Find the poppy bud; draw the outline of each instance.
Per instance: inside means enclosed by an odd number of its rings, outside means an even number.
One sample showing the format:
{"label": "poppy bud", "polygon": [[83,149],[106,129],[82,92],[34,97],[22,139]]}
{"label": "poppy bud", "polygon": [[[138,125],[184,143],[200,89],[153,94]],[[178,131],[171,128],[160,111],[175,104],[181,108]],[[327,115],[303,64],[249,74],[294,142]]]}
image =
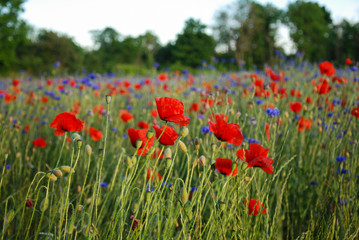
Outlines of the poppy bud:
{"label": "poppy bud", "polygon": [[48,198],[44,198],[41,203],[40,206],[40,208],[42,212],[47,210],[49,201],[48,202]]}
{"label": "poppy bud", "polygon": [[77,187],[77,192],[78,194],[81,193],[82,188],[79,184]]}
{"label": "poppy bud", "polygon": [[352,132],[350,131],[348,131],[348,136],[351,137],[352,136]]}
{"label": "poppy bud", "polygon": [[10,223],[13,219],[15,215],[14,210],[10,210],[7,215],[6,220],[5,219],[6,224]]}
{"label": "poppy bud", "polygon": [[57,179],[57,177],[52,173],[47,173],[46,177],[47,176],[51,181],[56,181]]}
{"label": "poppy bud", "polygon": [[147,191],[145,196],[147,204],[150,200],[151,198],[151,192],[149,191]]}
{"label": "poppy bud", "polygon": [[69,173],[71,171],[71,167],[69,166],[61,166],[60,169],[64,172]]}
{"label": "poppy bud", "polygon": [[202,125],[203,123],[202,119],[198,119],[199,121],[199,125]]}
{"label": "poppy bud", "polygon": [[185,186],[182,190],[181,195],[181,200],[184,205],[188,200],[188,194],[186,189]]}
{"label": "poppy bud", "polygon": [[30,199],[29,198],[26,202],[26,207],[31,208],[32,208],[34,204],[32,200]]}
{"label": "poppy bud", "polygon": [[132,168],[132,162],[130,157],[126,157],[126,162],[129,168]]}
{"label": "poppy bud", "polygon": [[200,141],[198,137],[196,137],[194,141],[195,145],[195,149],[198,150],[200,147]]}
{"label": "poppy bud", "polygon": [[136,141],[136,147],[137,149],[141,148],[143,141],[139,139]]}
{"label": "poppy bud", "polygon": [[181,136],[184,138],[188,135],[189,131],[190,130],[186,127],[184,127],[181,132]]}
{"label": "poppy bud", "polygon": [[154,135],[154,133],[152,131],[148,130],[146,134],[147,139],[151,139]]}
{"label": "poppy bud", "polygon": [[185,144],[180,140],[179,139],[179,143],[178,141],[180,149],[185,153],[187,153],[187,148]]}
{"label": "poppy bud", "polygon": [[219,207],[221,211],[224,211],[225,209],[225,202],[221,201],[219,201]]}
{"label": "poppy bud", "polygon": [[284,115],[287,119],[289,117],[289,113],[287,112],[285,112]]}
{"label": "poppy bud", "polygon": [[346,152],[346,155],[349,159],[350,155],[349,152]]}
{"label": "poppy bud", "polygon": [[77,133],[73,133],[72,136],[72,141],[74,142],[80,140],[81,140],[81,136]]}
{"label": "poppy bud", "polygon": [[166,167],[167,169],[170,168],[172,161],[172,159],[170,158],[166,158]]}
{"label": "poppy bud", "polygon": [[5,157],[4,155],[5,161],[6,161],[8,157],[8,153],[5,153]]}
{"label": "poppy bud", "polygon": [[167,160],[168,158],[171,159],[172,157],[172,152],[170,148],[167,148],[164,153],[164,156]]}
{"label": "poppy bud", "polygon": [[77,209],[78,212],[81,212],[83,209],[83,205],[79,205]]}
{"label": "poppy bud", "polygon": [[203,156],[200,156],[198,160],[199,160],[199,161],[203,166],[207,165],[208,162],[207,161],[206,157],[202,155]]}
{"label": "poppy bud", "polygon": [[230,111],[229,111],[231,115],[234,115],[235,113],[234,109],[230,109]]}
{"label": "poppy bud", "polygon": [[211,146],[212,148],[212,152],[215,152],[217,148],[217,145],[214,143],[212,143]]}
{"label": "poppy bud", "polygon": [[109,104],[111,103],[112,97],[110,95],[106,95],[106,99],[105,97],[106,101],[106,103]]}
{"label": "poppy bud", "polygon": [[137,202],[135,202],[132,207],[132,211],[135,213],[138,211],[139,205]]}
{"label": "poppy bud", "polygon": [[86,150],[89,156],[90,155],[92,154],[92,149],[90,145],[88,143],[86,146]]}
{"label": "poppy bud", "polygon": [[245,179],[246,182],[248,182],[252,179],[250,177],[246,176]]}
{"label": "poppy bud", "polygon": [[91,196],[90,198],[87,199],[86,202],[87,205],[91,204],[92,200]]}
{"label": "poppy bud", "polygon": [[53,173],[56,177],[61,178],[63,175],[62,171],[60,169],[57,169],[53,170]]}

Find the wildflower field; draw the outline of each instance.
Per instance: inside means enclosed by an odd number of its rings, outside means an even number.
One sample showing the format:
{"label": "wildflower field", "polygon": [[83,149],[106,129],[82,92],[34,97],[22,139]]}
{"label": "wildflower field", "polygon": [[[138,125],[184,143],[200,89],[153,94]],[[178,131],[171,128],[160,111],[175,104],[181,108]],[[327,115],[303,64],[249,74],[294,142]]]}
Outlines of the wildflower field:
{"label": "wildflower field", "polygon": [[327,61],[317,64],[302,63],[299,58],[291,63],[282,63],[262,71],[228,71],[204,70],[192,74],[188,71],[174,72],[158,72],[149,76],[87,73],[71,76],[37,78],[21,74],[15,79],[2,80],[0,86],[0,154],[1,168],[0,191],[0,239],[358,239],[359,225],[359,171],[358,148],[359,111],[358,102],[359,79],[358,68],[348,59],[340,68]]}

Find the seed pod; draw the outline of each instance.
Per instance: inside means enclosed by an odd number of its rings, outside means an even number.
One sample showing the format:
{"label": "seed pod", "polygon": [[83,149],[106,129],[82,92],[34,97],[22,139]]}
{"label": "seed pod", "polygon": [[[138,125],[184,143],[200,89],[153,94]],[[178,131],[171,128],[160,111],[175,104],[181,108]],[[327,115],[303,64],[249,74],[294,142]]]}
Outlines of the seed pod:
{"label": "seed pod", "polygon": [[90,155],[92,154],[92,149],[90,145],[88,143],[86,146],[86,150],[89,156]]}
{"label": "seed pod", "polygon": [[106,95],[106,98],[105,99],[107,104],[110,104],[111,103],[112,97],[110,95]]}
{"label": "seed pod", "polygon": [[72,141],[75,142],[79,140],[81,140],[81,136],[77,133],[73,133],[72,136]]}
{"label": "seed pod", "polygon": [[53,173],[56,177],[61,178],[63,175],[62,171],[60,169],[57,169],[53,170]]}
{"label": "seed pod", "polygon": [[[147,139],[151,139],[154,135],[154,133],[152,131],[148,130],[146,134]],[[142,143],[141,142],[141,144],[142,144]]]}
{"label": "seed pod", "polygon": [[49,201],[47,197],[45,197],[42,201],[40,205],[40,209],[42,212],[46,211],[48,207]]}
{"label": "seed pod", "polygon": [[232,172],[237,168],[237,164],[233,162],[231,166]]}
{"label": "seed pod", "polygon": [[52,173],[47,173],[46,176],[52,181],[56,181],[57,179],[57,177]]}
{"label": "seed pod", "polygon": [[178,141],[180,149],[185,153],[187,153],[187,148],[185,144],[180,140],[179,139],[179,143]]}
{"label": "seed pod", "polygon": [[182,189],[181,196],[181,200],[184,205],[188,200],[188,193],[185,187]]}
{"label": "seed pod", "polygon": [[82,140],[81,139],[76,141],[77,145],[77,148],[80,149],[82,145]]}
{"label": "seed pod", "polygon": [[136,147],[137,149],[141,148],[143,141],[139,139],[136,141]]}
{"label": "seed pod", "polygon": [[80,212],[83,210],[83,205],[79,205],[77,208],[77,211]]}
{"label": "seed pod", "polygon": [[69,166],[61,166],[60,169],[64,172],[69,173],[71,171],[71,167]]}
{"label": "seed pod", "polygon": [[190,130],[186,127],[184,127],[181,132],[182,139],[183,138],[184,138],[188,135],[189,131]]}

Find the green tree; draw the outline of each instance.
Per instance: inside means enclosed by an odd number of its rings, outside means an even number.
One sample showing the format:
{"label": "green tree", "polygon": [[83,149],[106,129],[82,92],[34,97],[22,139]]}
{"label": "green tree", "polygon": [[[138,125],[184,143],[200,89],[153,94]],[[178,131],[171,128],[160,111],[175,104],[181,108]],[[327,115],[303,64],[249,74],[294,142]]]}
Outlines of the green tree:
{"label": "green tree", "polygon": [[154,58],[161,46],[158,38],[153,32],[149,31],[148,31],[141,35],[140,35],[137,39],[141,48],[141,60],[144,64],[148,68],[153,66],[154,60]]}
{"label": "green tree", "polygon": [[205,33],[206,26],[199,21],[191,18],[185,22],[185,26],[182,33],[177,35],[177,39],[174,45],[173,54],[177,61],[186,66],[195,67],[201,64],[201,61],[204,60],[209,61],[214,54],[215,47],[215,43],[213,37]]}
{"label": "green tree", "polygon": [[31,49],[28,53],[35,58],[36,65],[31,68],[35,69],[40,72],[48,71],[52,69],[55,62],[60,62],[60,69],[64,71],[73,72],[77,71],[83,67],[83,49],[73,42],[73,39],[65,35],[61,35],[52,31],[41,30],[38,35],[36,41],[32,44]]}
{"label": "green tree", "polygon": [[23,11],[22,5],[25,0],[1,0],[0,3],[0,72],[5,72],[18,67],[16,66],[18,58],[16,54],[16,49],[19,44],[23,43],[26,39],[27,33],[26,34],[27,28],[26,23],[19,18],[19,14]]}
{"label": "green tree", "polygon": [[313,2],[307,2],[300,0],[289,4],[287,12],[286,21],[290,29],[290,36],[299,51],[305,53],[306,58],[311,61],[318,61],[324,59],[331,59],[333,56],[332,48],[333,44],[331,37],[333,32],[332,26],[332,22],[330,14],[325,7]]}
{"label": "green tree", "polygon": [[245,60],[247,67],[254,65],[261,67],[266,63],[270,64],[275,50],[277,47],[275,44],[275,38],[279,21],[283,13],[271,4],[263,5],[250,0],[238,0],[231,5],[226,9],[222,9],[215,14],[214,34],[217,45],[217,47],[222,55],[232,56],[236,58],[238,64]]}

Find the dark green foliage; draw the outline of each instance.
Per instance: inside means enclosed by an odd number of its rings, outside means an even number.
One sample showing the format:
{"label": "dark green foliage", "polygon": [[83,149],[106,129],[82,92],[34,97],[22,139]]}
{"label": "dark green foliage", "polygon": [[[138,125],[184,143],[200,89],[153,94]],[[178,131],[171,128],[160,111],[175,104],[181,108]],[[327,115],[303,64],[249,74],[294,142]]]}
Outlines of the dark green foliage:
{"label": "dark green foliage", "polygon": [[209,61],[214,54],[215,44],[214,39],[209,35],[204,32],[206,26],[199,21],[191,18],[185,22],[185,26],[182,33],[177,35],[177,39],[174,46],[173,52],[174,58],[182,64],[188,66],[192,67],[196,67],[200,65],[202,60]]}
{"label": "dark green foliage", "polygon": [[332,59],[333,57],[331,51],[332,31],[332,22],[330,14],[325,7],[322,7],[317,3],[301,1],[297,1],[288,5],[288,8],[286,20],[290,28],[290,35],[296,46],[299,51],[305,53],[306,58],[312,61],[317,61],[325,59]]}

